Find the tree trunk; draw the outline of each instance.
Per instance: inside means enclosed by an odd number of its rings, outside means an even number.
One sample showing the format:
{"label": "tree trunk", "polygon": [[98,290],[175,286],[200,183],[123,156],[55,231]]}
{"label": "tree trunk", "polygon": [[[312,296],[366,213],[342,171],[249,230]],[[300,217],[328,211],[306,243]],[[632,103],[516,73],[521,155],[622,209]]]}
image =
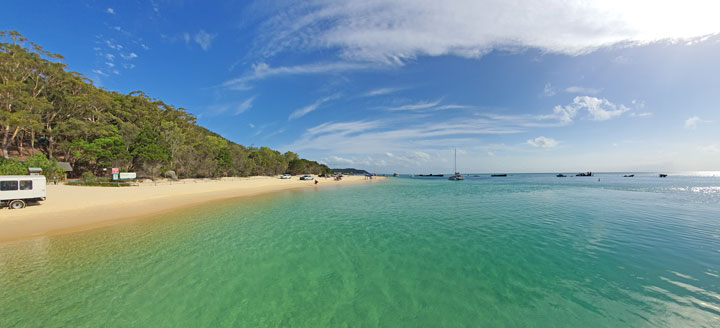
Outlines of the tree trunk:
{"label": "tree trunk", "polygon": [[18,151],[18,158],[22,157],[23,147],[23,141],[25,134],[24,132],[21,132],[19,137],[16,139],[16,143]]}
{"label": "tree trunk", "polygon": [[2,149],[2,154],[4,158],[9,158],[8,150],[9,144],[8,140],[10,127],[9,125],[5,125],[4,127],[3,125],[3,136],[1,145],[0,145]]}

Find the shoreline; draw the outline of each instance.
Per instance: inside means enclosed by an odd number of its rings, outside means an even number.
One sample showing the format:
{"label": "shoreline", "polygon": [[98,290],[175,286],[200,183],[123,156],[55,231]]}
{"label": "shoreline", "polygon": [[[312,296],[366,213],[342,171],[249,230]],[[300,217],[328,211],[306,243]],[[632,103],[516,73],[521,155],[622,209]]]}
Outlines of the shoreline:
{"label": "shoreline", "polygon": [[114,225],[124,222],[146,219],[211,202],[248,197],[291,190],[383,181],[387,177],[374,177],[371,181],[362,176],[346,176],[340,181],[318,178],[319,183],[315,186],[314,181],[301,181],[296,178],[285,180],[273,177],[222,178],[218,180],[198,179],[190,179],[173,182],[145,182],[133,187],[94,187],[57,185],[47,184],[47,200],[20,210],[0,209],[0,244],[40,237],[70,233]]}

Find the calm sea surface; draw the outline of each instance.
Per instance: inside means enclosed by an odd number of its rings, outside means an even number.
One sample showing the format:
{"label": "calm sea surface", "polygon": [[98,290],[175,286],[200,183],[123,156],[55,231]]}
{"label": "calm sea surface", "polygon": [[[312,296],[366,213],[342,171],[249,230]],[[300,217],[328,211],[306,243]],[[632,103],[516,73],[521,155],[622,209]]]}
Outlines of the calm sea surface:
{"label": "calm sea surface", "polygon": [[214,204],[166,216],[71,234],[0,244],[0,327],[65,327],[150,326],[341,327],[345,326],[480,327],[720,327],[720,176],[674,175],[662,180],[655,174],[640,174],[628,179],[613,173],[590,178],[575,177],[557,178],[552,175],[513,175],[502,179],[479,176],[458,183],[438,178],[392,178],[382,183],[291,192]]}

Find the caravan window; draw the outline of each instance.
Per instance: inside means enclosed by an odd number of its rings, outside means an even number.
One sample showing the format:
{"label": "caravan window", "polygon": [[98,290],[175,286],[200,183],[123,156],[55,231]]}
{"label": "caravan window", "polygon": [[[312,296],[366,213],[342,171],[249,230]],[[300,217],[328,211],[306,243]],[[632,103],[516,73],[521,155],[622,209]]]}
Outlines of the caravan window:
{"label": "caravan window", "polygon": [[0,181],[0,191],[17,191],[18,189],[18,181]]}
{"label": "caravan window", "polygon": [[20,183],[20,190],[32,190],[32,180],[21,180]]}

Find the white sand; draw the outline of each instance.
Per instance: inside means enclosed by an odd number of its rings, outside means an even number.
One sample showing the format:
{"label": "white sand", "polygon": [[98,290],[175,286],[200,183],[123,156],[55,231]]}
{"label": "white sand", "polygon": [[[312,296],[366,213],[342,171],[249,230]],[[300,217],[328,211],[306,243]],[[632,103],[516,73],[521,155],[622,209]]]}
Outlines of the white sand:
{"label": "white sand", "polygon": [[372,180],[367,180],[361,176],[345,176],[341,182],[332,179],[317,178],[319,182],[316,186],[313,181],[300,181],[297,176],[292,179],[281,179],[273,177],[225,178],[218,180],[184,180],[176,182],[165,181],[158,183],[147,182],[135,187],[91,187],[56,185],[48,184],[47,189],[47,200],[20,210],[0,209],[0,242],[24,239],[32,237],[72,232],[110,225],[119,222],[148,217],[190,206],[195,206],[209,201],[236,198],[298,188],[320,188],[324,186],[379,181],[383,178],[376,177]]}

